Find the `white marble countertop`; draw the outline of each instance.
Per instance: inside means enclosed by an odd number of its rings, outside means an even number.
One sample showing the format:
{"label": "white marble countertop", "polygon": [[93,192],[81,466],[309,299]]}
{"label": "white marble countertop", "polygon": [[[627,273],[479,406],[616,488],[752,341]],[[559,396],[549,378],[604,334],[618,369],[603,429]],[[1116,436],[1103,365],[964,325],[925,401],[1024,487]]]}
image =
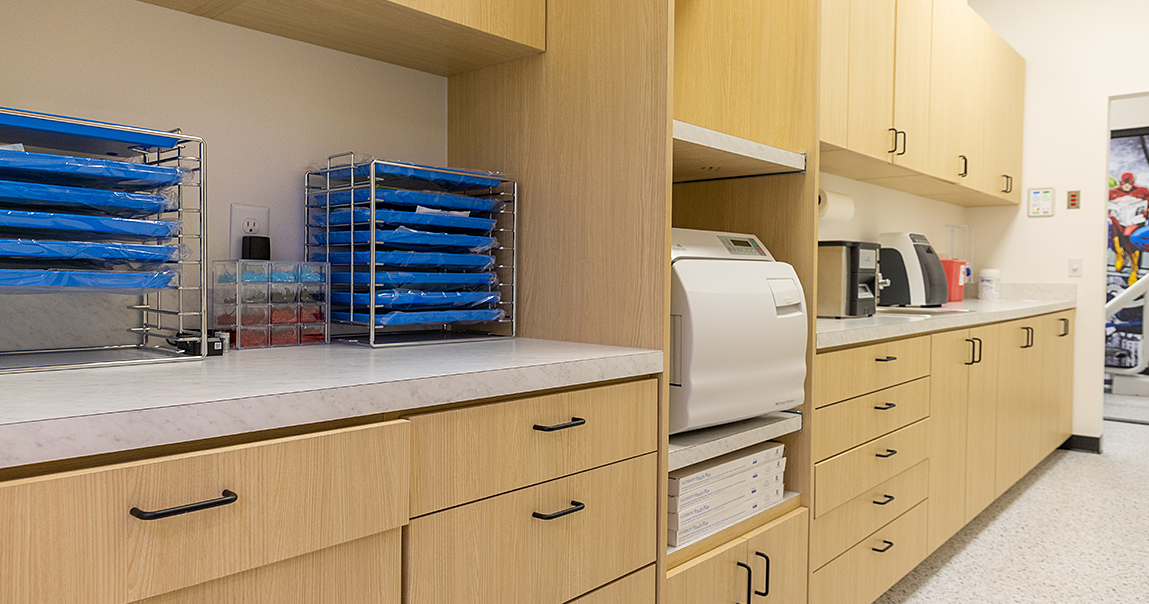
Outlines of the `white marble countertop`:
{"label": "white marble countertop", "polygon": [[944,304],[942,309],[965,309],[969,311],[947,314],[927,314],[927,309],[916,315],[917,309],[902,309],[895,313],[887,313],[880,310],[876,316],[846,319],[816,319],[817,350],[826,349],[960,328],[1021,318],[1069,309],[1076,306],[1075,299],[1036,300],[1032,299],[1004,300],[988,300],[968,299],[961,302]]}
{"label": "white marble countertop", "polygon": [[348,344],[236,351],[201,361],[0,375],[0,469],[17,466],[446,404],[660,373],[664,367],[660,351],[516,338],[378,349]]}

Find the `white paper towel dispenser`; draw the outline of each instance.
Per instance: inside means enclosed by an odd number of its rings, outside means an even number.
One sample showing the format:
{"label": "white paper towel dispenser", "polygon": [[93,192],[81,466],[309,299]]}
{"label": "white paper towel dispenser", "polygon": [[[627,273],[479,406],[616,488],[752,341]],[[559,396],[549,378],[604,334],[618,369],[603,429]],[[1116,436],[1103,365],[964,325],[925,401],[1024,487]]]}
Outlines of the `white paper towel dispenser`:
{"label": "white paper towel dispenser", "polygon": [[805,359],[807,340],[807,317],[802,287],[792,266],[776,261],[754,235],[674,228],[672,232],[672,246],[670,386],[670,434],[736,421],[801,405],[804,399]]}

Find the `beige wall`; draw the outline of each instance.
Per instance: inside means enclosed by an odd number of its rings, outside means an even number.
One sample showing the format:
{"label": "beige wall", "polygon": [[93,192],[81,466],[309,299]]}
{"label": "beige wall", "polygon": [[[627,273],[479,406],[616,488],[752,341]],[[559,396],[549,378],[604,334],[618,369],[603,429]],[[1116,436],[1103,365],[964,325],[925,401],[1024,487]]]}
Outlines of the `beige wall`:
{"label": "beige wall", "polygon": [[0,105],[161,129],[179,128],[208,141],[210,258],[227,258],[230,204],[238,203],[271,207],[273,254],[278,259],[302,259],[302,173],[311,164],[333,154],[352,150],[389,158],[440,164],[446,161],[446,78],[440,77],[249,30],[131,0],[0,0]]}

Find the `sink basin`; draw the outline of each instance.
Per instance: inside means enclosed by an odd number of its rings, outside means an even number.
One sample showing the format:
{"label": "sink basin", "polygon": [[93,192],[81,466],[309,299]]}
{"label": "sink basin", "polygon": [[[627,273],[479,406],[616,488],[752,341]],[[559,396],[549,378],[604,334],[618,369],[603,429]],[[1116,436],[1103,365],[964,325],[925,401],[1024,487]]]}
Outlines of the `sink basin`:
{"label": "sink basin", "polygon": [[876,310],[881,314],[910,315],[940,316],[975,312],[971,309],[961,308],[946,308],[942,307],[928,308],[902,307],[881,307]]}

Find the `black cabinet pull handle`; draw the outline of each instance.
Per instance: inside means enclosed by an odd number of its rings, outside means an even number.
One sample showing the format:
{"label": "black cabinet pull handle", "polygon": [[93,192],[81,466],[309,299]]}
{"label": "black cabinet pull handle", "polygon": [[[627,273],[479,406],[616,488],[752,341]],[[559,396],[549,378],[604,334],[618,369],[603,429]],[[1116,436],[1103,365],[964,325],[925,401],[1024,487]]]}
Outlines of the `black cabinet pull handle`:
{"label": "black cabinet pull handle", "polygon": [[1003,193],[1009,193],[1010,191],[1009,181],[1010,179],[1009,175],[1002,174],[1004,181],[1005,185],[1001,191]]}
{"label": "black cabinet pull handle", "polygon": [[1034,345],[1034,329],[1031,327],[1022,327],[1022,329],[1026,331],[1026,344],[1021,348],[1032,348]]}
{"label": "black cabinet pull handle", "polygon": [[232,491],[224,489],[220,498],[150,512],[134,507],[129,512],[133,517],[146,521],[162,519],[184,514],[228,505],[238,500],[238,495]]}
{"label": "black cabinet pull handle", "polygon": [[895,135],[895,148],[897,148],[897,137],[899,134],[902,138],[902,142],[901,151],[896,154],[899,156],[906,154],[906,148],[907,135],[906,131],[897,131]]}
{"label": "black cabinet pull handle", "polygon": [[885,454],[880,453],[875,455],[880,458],[889,458],[897,454],[898,452],[897,450],[887,449]]}
{"label": "black cabinet pull handle", "polygon": [[972,338],[976,343],[977,354],[976,359],[973,363],[981,363],[983,358],[983,341],[979,338]]}
{"label": "black cabinet pull handle", "polygon": [[755,551],[755,555],[764,559],[765,561],[765,591],[754,591],[754,595],[764,597],[768,597],[770,593],[771,563],[769,556],[759,551]]}
{"label": "black cabinet pull handle", "polygon": [[968,157],[964,155],[959,155],[963,162],[963,171],[958,175],[963,178],[968,176]]}
{"label": "black cabinet pull handle", "polygon": [[1012,176],[1007,175],[1008,181],[1008,188],[1007,193],[1012,193],[1013,191],[1013,184],[1014,180]]}
{"label": "black cabinet pull handle", "polygon": [[883,494],[884,500],[882,501],[873,501],[872,503],[876,505],[883,506],[889,504],[895,500],[894,496],[887,494]]}
{"label": "black cabinet pull handle", "polygon": [[898,146],[898,135],[899,131],[895,128],[892,127],[887,130],[894,133],[894,148],[888,151],[889,154],[893,154],[897,152]]}
{"label": "black cabinet pull handle", "polygon": [[964,340],[971,344],[970,357],[970,361],[964,363],[966,366],[976,364],[976,352],[977,346],[975,341],[971,338]]}
{"label": "black cabinet pull handle", "polygon": [[746,598],[746,604],[751,604],[753,592],[752,580],[753,574],[752,568],[748,565],[742,562],[736,562],[737,566],[743,568],[747,571]]}
{"label": "black cabinet pull handle", "polygon": [[571,514],[581,511],[586,507],[584,503],[572,500],[571,503],[571,507],[551,514],[546,514],[535,512],[531,515],[535,518],[543,520],[552,520]]}
{"label": "black cabinet pull handle", "polygon": [[1070,333],[1070,323],[1069,319],[1063,318],[1059,319],[1063,324],[1064,328],[1063,334],[1062,332],[1058,337],[1067,337]]}
{"label": "black cabinet pull handle", "polygon": [[894,543],[887,540],[882,540],[886,547],[880,548],[882,549],[876,548],[872,548],[872,551],[880,553],[884,553],[888,551],[893,547]]}
{"label": "black cabinet pull handle", "polygon": [[887,362],[896,361],[898,357],[892,356],[887,356],[883,358],[880,358],[874,359],[878,362]]}
{"label": "black cabinet pull handle", "polygon": [[548,426],[539,425],[537,424],[533,426],[533,430],[544,432],[552,432],[566,429],[583,425],[587,423],[585,419],[576,417],[572,417],[571,421],[559,424]]}
{"label": "black cabinet pull handle", "polygon": [[892,402],[888,402],[881,406],[875,406],[874,409],[877,410],[889,410],[894,408],[898,405]]}

